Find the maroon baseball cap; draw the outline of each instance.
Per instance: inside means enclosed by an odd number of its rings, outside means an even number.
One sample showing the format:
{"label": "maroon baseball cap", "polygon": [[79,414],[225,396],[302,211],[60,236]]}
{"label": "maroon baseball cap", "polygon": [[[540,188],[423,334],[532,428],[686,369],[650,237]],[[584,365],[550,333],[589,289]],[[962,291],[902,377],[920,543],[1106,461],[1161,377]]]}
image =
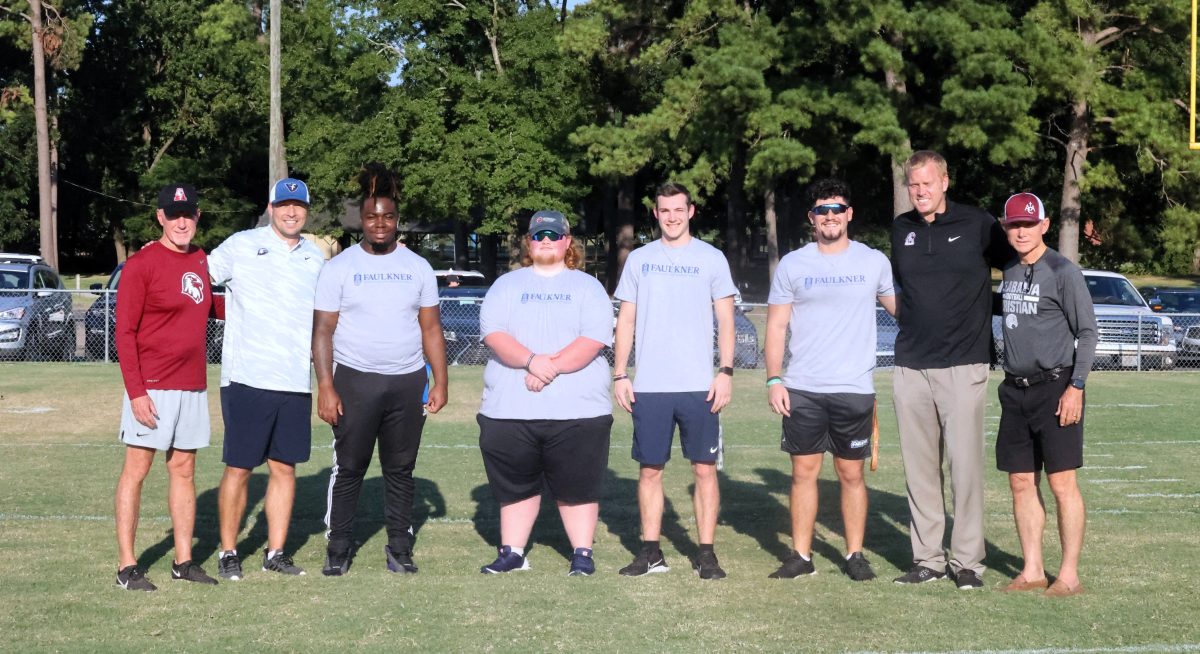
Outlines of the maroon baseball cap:
{"label": "maroon baseball cap", "polygon": [[1004,205],[1004,212],[1000,222],[1005,225],[1030,224],[1038,223],[1046,219],[1043,203],[1037,196],[1031,193],[1018,193],[1011,196]]}

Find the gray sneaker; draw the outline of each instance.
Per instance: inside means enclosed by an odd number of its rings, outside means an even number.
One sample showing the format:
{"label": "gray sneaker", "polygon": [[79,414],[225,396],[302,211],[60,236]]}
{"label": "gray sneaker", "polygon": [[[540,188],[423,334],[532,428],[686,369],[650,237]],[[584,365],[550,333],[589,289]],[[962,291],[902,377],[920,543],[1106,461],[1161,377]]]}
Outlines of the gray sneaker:
{"label": "gray sneaker", "polygon": [[219,556],[218,563],[218,574],[221,578],[233,581],[241,580],[243,576],[243,571],[240,557],[235,553],[231,553],[223,556]]}
{"label": "gray sneaker", "polygon": [[116,581],[117,585],[125,590],[138,591],[154,591],[158,588],[145,576],[143,571],[135,565],[131,565],[118,570]]}
{"label": "gray sneaker", "polygon": [[297,576],[306,574],[303,569],[295,565],[292,558],[281,552],[273,557],[268,557],[269,550],[264,550],[262,569],[263,571],[274,572],[286,575]]}

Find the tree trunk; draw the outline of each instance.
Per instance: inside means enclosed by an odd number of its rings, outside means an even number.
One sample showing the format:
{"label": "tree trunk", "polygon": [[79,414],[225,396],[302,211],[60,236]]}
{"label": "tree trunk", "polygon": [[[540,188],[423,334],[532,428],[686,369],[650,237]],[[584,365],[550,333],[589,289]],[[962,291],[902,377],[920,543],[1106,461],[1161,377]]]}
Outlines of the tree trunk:
{"label": "tree trunk", "polygon": [[1079,183],[1086,163],[1090,128],[1087,120],[1088,104],[1086,100],[1079,99],[1073,104],[1069,139],[1066,146],[1060,214],[1058,251],[1072,262],[1079,263],[1079,240],[1081,213],[1081,195]]}
{"label": "tree trunk", "polygon": [[113,242],[117,263],[124,263],[128,257],[128,250],[123,229],[119,224],[113,224],[111,228],[111,235]]}
{"label": "tree trunk", "polygon": [[58,269],[57,242],[53,223],[51,189],[50,149],[47,104],[47,91],[43,42],[42,4],[40,0],[29,0],[32,41],[32,54],[34,69],[34,95],[38,173],[40,250],[41,256],[54,268]]}
{"label": "tree trunk", "polygon": [[764,202],[766,229],[766,238],[768,254],[768,275],[767,280],[768,286],[774,278],[775,271],[779,260],[779,242],[777,228],[776,191],[773,186],[767,188],[764,194]]}
{"label": "tree trunk", "polygon": [[730,260],[732,277],[739,290],[745,282],[745,272],[748,267],[748,254],[746,240],[746,227],[747,201],[745,195],[745,179],[746,173],[745,146],[739,142],[735,147],[727,189],[727,207],[725,237],[726,235],[725,251]]}
{"label": "tree trunk", "polygon": [[497,277],[498,269],[498,237],[493,234],[484,234],[480,236],[480,261],[481,271],[489,282],[494,281]]}
{"label": "tree trunk", "polygon": [[269,184],[273,184],[281,179],[288,177],[284,138],[284,133],[281,103],[281,0],[270,0],[270,103]]}
{"label": "tree trunk", "polygon": [[634,202],[635,182],[633,177],[626,177],[618,180],[615,196],[615,214],[610,221],[606,215],[606,229],[609,239],[607,270],[607,289],[610,294],[615,292],[628,255],[634,248],[636,239],[634,226],[635,216]]}
{"label": "tree trunk", "polygon": [[456,220],[454,226],[454,257],[453,268],[460,270],[465,270],[469,269],[470,263],[468,236],[471,229],[467,222],[460,220]]}
{"label": "tree trunk", "polygon": [[[904,168],[904,161],[901,157],[912,151],[910,139],[906,135],[903,145],[904,155],[892,154],[891,163],[893,198],[893,217],[909,211],[913,208],[907,192],[906,172]],[[889,69],[885,71],[885,83],[888,91],[899,98],[906,96],[907,92],[905,79],[896,71]],[[898,32],[893,34],[891,41],[892,45],[899,48],[901,44],[902,36]]]}
{"label": "tree trunk", "polygon": [[49,113],[49,136],[50,174],[50,206],[51,218],[50,223],[53,242],[55,244],[56,260],[55,266],[57,270],[58,246],[59,239],[58,234],[59,218],[58,211],[59,205],[58,201],[59,189],[58,181],[59,161],[59,154],[57,148],[57,141],[55,136],[58,132],[57,106],[54,113]]}

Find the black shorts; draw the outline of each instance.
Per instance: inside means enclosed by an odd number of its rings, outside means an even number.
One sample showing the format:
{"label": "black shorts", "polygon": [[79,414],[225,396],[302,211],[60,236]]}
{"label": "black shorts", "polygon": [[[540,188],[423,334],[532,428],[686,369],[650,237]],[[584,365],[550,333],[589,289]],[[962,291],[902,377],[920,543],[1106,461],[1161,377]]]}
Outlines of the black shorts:
{"label": "black shorts", "polygon": [[612,415],[572,420],[499,420],[479,414],[476,419],[480,427],[480,447],[489,484],[499,504],[509,504],[539,495],[545,484],[557,500],[569,504],[599,502],[607,469]]}
{"label": "black shorts", "polygon": [[708,391],[683,392],[637,393],[632,412],[633,428],[632,458],[644,465],[664,465],[669,461],[675,425],[679,426],[681,448],[684,456],[692,462],[709,463],[717,461],[721,447],[719,414],[711,412],[712,403],[706,399]]}
{"label": "black shorts", "polygon": [[1080,468],[1083,462],[1083,413],[1078,423],[1061,426],[1055,413],[1059,400],[1070,383],[1070,377],[1064,374],[1061,379],[1045,382],[1024,388],[1019,388],[1007,381],[999,385],[998,394],[1002,412],[996,446],[997,469],[1010,473],[1035,472],[1044,469],[1047,474]]}
{"label": "black shorts", "polygon": [[293,464],[308,461],[310,457],[312,401],[311,394],[260,389],[237,383],[231,383],[220,390],[224,426],[223,463],[234,467],[252,469],[262,464],[268,459]]}
{"label": "black shorts", "polygon": [[875,394],[839,393],[818,393],[788,389],[791,406],[791,414],[782,418],[782,429],[781,450],[793,455],[804,455],[830,452],[837,458],[848,460],[863,460],[869,457],[875,402]]}

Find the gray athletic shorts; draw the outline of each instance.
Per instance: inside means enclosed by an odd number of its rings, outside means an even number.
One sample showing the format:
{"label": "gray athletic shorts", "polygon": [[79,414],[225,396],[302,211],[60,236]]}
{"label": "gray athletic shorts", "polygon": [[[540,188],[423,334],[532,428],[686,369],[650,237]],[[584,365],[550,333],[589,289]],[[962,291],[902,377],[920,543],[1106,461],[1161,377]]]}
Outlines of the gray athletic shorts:
{"label": "gray athletic shorts", "polygon": [[165,451],[170,449],[191,450],[207,447],[210,442],[210,420],[207,391],[166,390],[148,389],[147,393],[154,404],[157,412],[157,429],[151,429],[137,421],[132,412],[130,399],[127,393],[123,394],[121,424],[119,437],[122,442],[128,445]]}

